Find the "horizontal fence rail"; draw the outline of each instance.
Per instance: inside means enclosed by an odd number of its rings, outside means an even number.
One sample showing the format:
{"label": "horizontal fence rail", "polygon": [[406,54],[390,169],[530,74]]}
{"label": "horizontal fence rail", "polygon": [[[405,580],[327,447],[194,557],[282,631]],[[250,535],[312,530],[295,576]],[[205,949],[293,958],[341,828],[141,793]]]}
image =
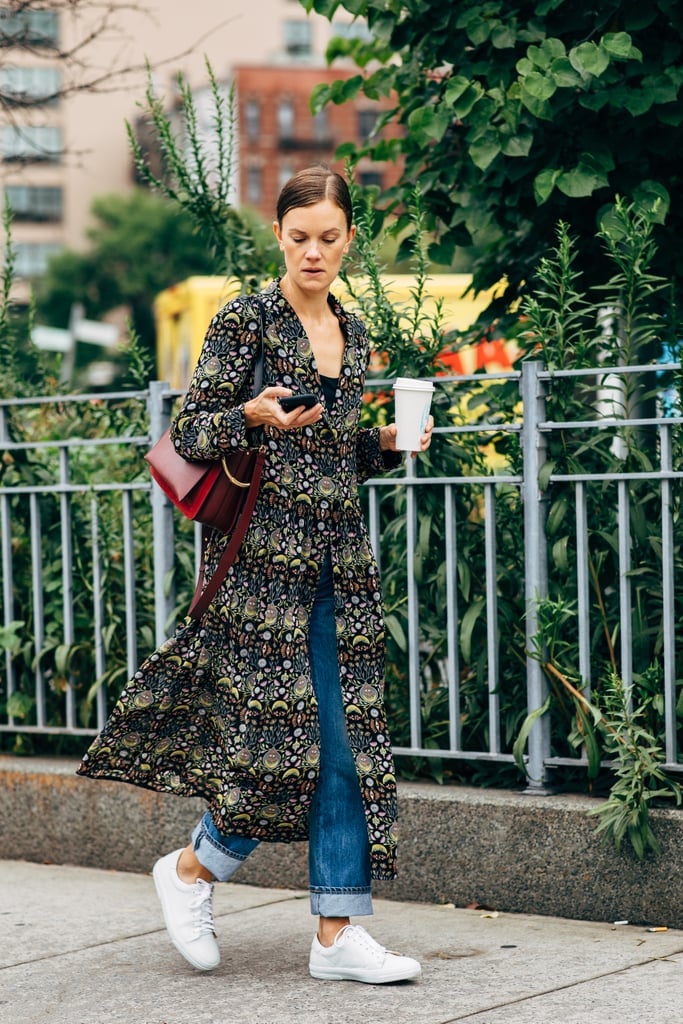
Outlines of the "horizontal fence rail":
{"label": "horizontal fence rail", "polygon": [[[387,695],[397,756],[511,766],[513,741],[525,717],[543,707],[551,691],[538,629],[550,601],[563,606],[575,659],[573,680],[588,698],[603,685],[607,665],[612,664],[628,694],[639,692],[645,678],[651,706],[662,717],[667,770],[680,771],[679,742],[680,651],[677,647],[681,563],[681,418],[675,404],[635,404],[628,399],[631,382],[651,382],[655,395],[662,374],[679,372],[679,365],[599,368],[551,372],[530,361],[518,373],[433,377],[438,423],[429,457],[407,458],[402,471],[368,481],[362,488],[372,543],[382,570],[389,644]],[[0,553],[4,681],[0,698],[0,732],[18,737],[37,735],[92,736],[101,728],[115,699],[143,656],[164,640],[187,607],[199,558],[200,531],[180,518],[145,470],[144,451],[167,428],[178,393],[160,381],[143,391],[0,401]],[[542,792],[550,771],[587,764],[581,745],[568,746],[560,712],[539,716],[530,732],[527,758],[528,790]],[[573,419],[553,418],[559,388],[583,395],[582,414]],[[391,390],[392,381],[369,380],[368,397]]]}

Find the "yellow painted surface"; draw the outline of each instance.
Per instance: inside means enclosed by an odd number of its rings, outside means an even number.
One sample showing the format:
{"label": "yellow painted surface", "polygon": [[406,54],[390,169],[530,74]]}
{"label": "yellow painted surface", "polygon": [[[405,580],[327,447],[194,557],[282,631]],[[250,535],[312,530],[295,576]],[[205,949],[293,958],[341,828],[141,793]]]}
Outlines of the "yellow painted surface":
{"label": "yellow painted surface", "polygon": [[[238,280],[212,276],[194,276],[164,290],[155,300],[155,312],[157,339],[157,357],[160,379],[168,381],[173,388],[185,389],[198,358],[207,327],[214,314],[230,299],[239,294],[240,286]],[[490,302],[494,291],[482,292],[475,298],[472,294],[464,295],[471,281],[470,275],[453,274],[449,275],[435,275],[427,281],[427,295],[423,307],[424,314],[433,312],[440,297],[443,301],[443,330],[463,329],[469,327]],[[386,275],[382,276],[388,297],[399,305],[410,302],[410,291],[414,286],[414,278],[410,275]],[[331,289],[342,303],[353,309],[345,288],[340,281]]]}

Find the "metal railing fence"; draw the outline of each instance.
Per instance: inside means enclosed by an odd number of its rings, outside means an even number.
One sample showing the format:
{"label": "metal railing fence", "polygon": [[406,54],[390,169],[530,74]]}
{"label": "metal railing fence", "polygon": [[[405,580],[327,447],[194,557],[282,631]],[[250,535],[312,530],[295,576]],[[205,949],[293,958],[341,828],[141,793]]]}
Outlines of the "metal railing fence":
{"label": "metal railing fence", "polygon": [[[683,612],[677,586],[683,566],[680,513],[682,418],[628,407],[629,381],[660,380],[652,375],[678,372],[678,365],[546,371],[540,363],[528,362],[516,373],[434,378],[441,423],[428,458],[407,459],[402,473],[369,481],[363,488],[372,542],[382,568],[389,640],[388,696],[397,754],[510,764],[512,743],[523,718],[547,701],[549,682],[537,655],[539,618],[548,601],[563,604],[576,678],[588,695],[612,664],[630,693],[648,680],[650,706],[661,716],[668,770],[681,770],[678,747],[681,654],[676,632]],[[142,454],[167,425],[178,394],[159,381],[145,391],[0,401],[0,560],[2,571],[0,647],[4,649],[4,681],[0,685],[0,733],[91,736],[98,731],[126,678],[134,673],[140,655],[163,641],[179,614],[198,561],[199,532],[180,519],[147,474]],[[540,716],[530,733],[528,753],[529,787],[541,789],[549,768],[584,763],[582,751],[567,744],[567,725],[558,714]],[[552,418],[557,388],[582,394],[586,416],[566,420]],[[368,391],[391,388],[389,381],[369,381]]]}

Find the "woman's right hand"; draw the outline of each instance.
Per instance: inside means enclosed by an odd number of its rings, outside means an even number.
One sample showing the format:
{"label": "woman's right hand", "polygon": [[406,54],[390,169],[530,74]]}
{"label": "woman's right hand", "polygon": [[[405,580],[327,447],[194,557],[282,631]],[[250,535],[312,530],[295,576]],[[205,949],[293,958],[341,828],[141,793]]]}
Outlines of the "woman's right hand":
{"label": "woman's right hand", "polygon": [[290,389],[278,386],[268,386],[260,394],[245,403],[244,408],[245,426],[251,428],[268,425],[284,430],[301,428],[312,424],[321,419],[323,411],[321,402],[309,409],[299,407],[287,413],[278,403],[278,398],[290,395],[294,392]]}

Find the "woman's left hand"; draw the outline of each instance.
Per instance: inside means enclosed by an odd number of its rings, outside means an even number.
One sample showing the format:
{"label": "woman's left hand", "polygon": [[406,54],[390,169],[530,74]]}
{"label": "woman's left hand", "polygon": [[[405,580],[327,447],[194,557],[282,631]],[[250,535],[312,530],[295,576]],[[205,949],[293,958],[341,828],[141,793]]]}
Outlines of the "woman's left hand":
{"label": "woman's left hand", "polygon": [[[397,451],[396,444],[397,427],[395,423],[384,427],[380,427],[380,450],[386,450]],[[420,442],[420,452],[426,451],[430,446],[432,438],[432,433],[434,425],[434,420],[432,416],[429,416],[425,431],[421,437]],[[410,454],[414,459],[419,452],[414,451]]]}

